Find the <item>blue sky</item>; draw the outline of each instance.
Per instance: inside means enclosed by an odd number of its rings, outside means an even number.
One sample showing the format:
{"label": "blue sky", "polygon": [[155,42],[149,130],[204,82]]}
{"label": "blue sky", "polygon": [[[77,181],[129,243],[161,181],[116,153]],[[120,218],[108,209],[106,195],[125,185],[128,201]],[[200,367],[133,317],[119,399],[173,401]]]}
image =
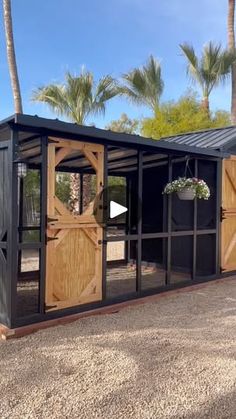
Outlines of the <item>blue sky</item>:
{"label": "blue sky", "polygon": [[[12,8],[16,51],[25,113],[47,117],[55,117],[45,105],[32,103],[30,99],[32,90],[39,86],[53,82],[63,81],[63,74],[68,70],[77,74],[83,65],[93,72],[97,79],[103,75],[109,73],[116,77],[135,66],[143,64],[151,53],[161,61],[165,88],[162,100],[177,99],[191,84],[186,77],[185,62],[178,47],[179,43],[186,41],[192,43],[198,52],[207,41],[212,40],[226,45],[227,39],[226,25],[227,19],[227,0],[168,0],[78,0],[12,0]],[[121,113],[125,112],[131,117],[149,116],[149,110],[129,104],[123,100],[116,98],[108,104],[105,118],[92,118],[91,122],[95,122],[97,126],[104,127],[111,119],[118,119]],[[5,49],[1,48],[0,69],[0,119],[6,117],[14,112]],[[211,97],[211,108],[230,110],[230,84],[228,83],[223,87],[217,88]],[[0,43],[5,45],[3,22],[0,31]]]}

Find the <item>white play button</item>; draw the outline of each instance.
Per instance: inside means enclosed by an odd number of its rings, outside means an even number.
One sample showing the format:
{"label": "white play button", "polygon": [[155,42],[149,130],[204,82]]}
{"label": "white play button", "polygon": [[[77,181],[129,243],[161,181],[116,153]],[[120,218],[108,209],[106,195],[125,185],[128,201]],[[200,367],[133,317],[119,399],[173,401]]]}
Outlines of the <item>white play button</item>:
{"label": "white play button", "polygon": [[125,207],[121,205],[114,201],[110,201],[110,218],[114,218],[128,211],[129,210]]}

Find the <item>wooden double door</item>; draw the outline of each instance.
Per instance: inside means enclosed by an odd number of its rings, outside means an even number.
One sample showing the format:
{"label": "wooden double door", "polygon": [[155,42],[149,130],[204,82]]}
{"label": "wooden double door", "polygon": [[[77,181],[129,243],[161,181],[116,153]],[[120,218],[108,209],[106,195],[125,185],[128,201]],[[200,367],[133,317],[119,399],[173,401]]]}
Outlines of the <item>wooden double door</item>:
{"label": "wooden double door", "polygon": [[48,163],[47,174],[48,178],[47,193],[47,233],[46,256],[46,280],[45,295],[46,311],[59,309],[102,300],[102,244],[103,231],[102,227],[93,214],[93,202],[90,203],[82,214],[78,214],[71,210],[69,205],[58,198],[56,191],[56,185],[57,167],[63,160],[79,153],[81,159],[86,160],[88,166],[93,168],[95,176],[93,186],[94,194],[99,194],[103,187],[104,159],[104,149],[103,145],[54,138],[50,138],[48,146]]}
{"label": "wooden double door", "polygon": [[235,157],[230,157],[232,158],[223,160],[222,165],[222,195],[221,218],[221,267],[223,272],[232,271],[236,270],[236,161]]}

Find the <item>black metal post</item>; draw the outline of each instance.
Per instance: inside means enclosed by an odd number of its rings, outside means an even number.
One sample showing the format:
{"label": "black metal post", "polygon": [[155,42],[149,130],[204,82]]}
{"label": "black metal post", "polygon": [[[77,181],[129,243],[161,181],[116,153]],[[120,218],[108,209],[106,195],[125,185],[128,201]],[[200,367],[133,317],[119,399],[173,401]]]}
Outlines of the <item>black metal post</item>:
{"label": "black metal post", "polygon": [[[131,181],[130,177],[126,176],[126,203],[128,210],[126,214],[126,235],[130,235],[131,217]],[[128,239],[126,243],[125,241],[125,260],[127,264],[130,260],[130,239]]]}
{"label": "black metal post", "polygon": [[80,216],[83,212],[83,173],[80,173],[80,195],[79,208]]}
{"label": "black metal post", "polygon": [[46,236],[47,204],[47,173],[48,151],[47,153],[48,147],[48,138],[44,135],[41,139],[41,161],[40,184],[40,207],[41,211],[40,228],[40,240],[41,244],[40,257],[40,271],[39,294],[39,312],[44,315],[45,311],[45,292],[46,270]]}
{"label": "black metal post", "polygon": [[10,213],[9,228],[8,227],[9,236],[7,242],[7,269],[9,282],[9,286],[10,300],[9,298],[10,305],[9,309],[10,317],[10,327],[14,327],[15,322],[17,315],[17,290],[18,268],[18,224],[19,220],[18,201],[18,168],[17,161],[19,157],[18,140],[18,131],[11,129],[11,137],[10,154],[11,158],[10,185],[11,186],[9,208]]}
{"label": "black metal post", "polygon": [[142,199],[143,177],[143,153],[142,151],[138,151],[138,206],[137,211],[138,221],[137,228],[138,240],[137,245],[136,266],[136,291],[141,294],[142,286]]}
{"label": "black metal post", "polygon": [[[196,276],[196,272],[197,244],[197,200],[195,197],[194,201],[194,205],[193,224],[193,256],[192,275],[192,280],[195,280]],[[196,158],[194,161],[194,175],[197,179],[198,175],[198,161]]]}
{"label": "black metal post", "polygon": [[[169,285],[171,281],[171,247],[172,241],[171,237],[172,221],[172,197],[170,193],[168,196],[168,204],[167,225],[167,230],[168,234],[167,243],[167,251],[166,272],[166,284]],[[170,155],[168,158],[168,182],[172,182],[172,158]]]}
{"label": "black metal post", "polygon": [[[22,243],[23,233],[23,229],[22,231],[23,225],[23,215],[24,201],[23,197],[24,191],[24,182],[23,178],[20,178],[18,182],[19,182],[19,243]],[[18,257],[18,276],[21,272],[21,264],[22,252],[23,251],[19,250]]]}

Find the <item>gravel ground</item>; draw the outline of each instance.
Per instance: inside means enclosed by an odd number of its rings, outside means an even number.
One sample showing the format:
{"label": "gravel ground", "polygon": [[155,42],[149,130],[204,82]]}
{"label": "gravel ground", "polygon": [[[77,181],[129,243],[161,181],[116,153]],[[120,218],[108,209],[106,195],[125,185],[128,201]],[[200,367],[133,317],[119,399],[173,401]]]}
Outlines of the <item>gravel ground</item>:
{"label": "gravel ground", "polygon": [[197,290],[163,298],[154,303],[127,308],[118,313],[87,318],[68,325],[45,330],[24,338],[0,343],[0,417],[25,419],[78,418],[139,418],[146,419],[185,418],[192,419],[211,418],[217,419],[236,418],[236,280],[232,279]]}

